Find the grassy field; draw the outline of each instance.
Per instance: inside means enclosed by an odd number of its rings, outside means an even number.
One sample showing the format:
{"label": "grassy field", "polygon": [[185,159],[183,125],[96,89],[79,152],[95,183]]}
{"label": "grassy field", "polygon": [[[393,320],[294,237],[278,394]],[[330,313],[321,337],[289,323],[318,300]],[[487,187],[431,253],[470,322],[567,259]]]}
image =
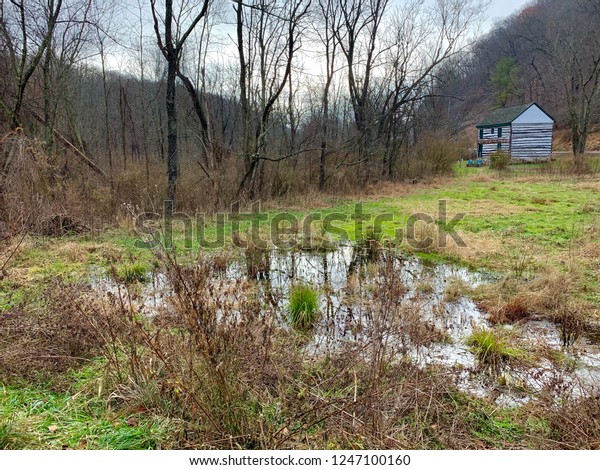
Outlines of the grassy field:
{"label": "grassy field", "polygon": [[[14,350],[21,343],[35,353],[44,341],[30,332],[50,328],[46,336],[60,338],[61,325],[45,323],[61,288],[76,292],[94,270],[138,279],[160,266],[152,250],[139,247],[132,221],[123,217],[119,226],[104,231],[56,238],[24,236],[4,249],[0,261],[0,351],[4,356],[0,361],[0,448],[85,448],[136,449],[181,447],[186,445],[213,447],[302,447],[359,448],[379,445],[436,448],[596,448],[600,445],[597,420],[589,432],[571,426],[541,403],[514,409],[500,409],[490,402],[441,386],[433,371],[426,372],[422,383],[405,384],[404,394],[423,386],[439,392],[436,418],[420,415],[418,405],[399,414],[391,435],[373,415],[372,435],[362,436],[360,432],[336,435],[317,411],[306,412],[307,393],[314,394],[312,405],[355,394],[363,373],[369,396],[387,396],[382,387],[390,378],[383,374],[376,388],[366,366],[342,381],[325,362],[302,366],[294,376],[273,386],[276,392],[255,396],[219,383],[206,402],[193,404],[194,408],[216,401],[230,400],[244,409],[225,410],[218,418],[231,433],[247,430],[252,420],[262,423],[256,437],[221,441],[218,436],[207,437],[189,423],[184,414],[173,411],[165,396],[177,401],[179,395],[192,395],[183,384],[173,383],[174,372],[161,369],[170,390],[164,395],[153,390],[146,368],[129,373],[143,375],[146,382],[121,383],[111,367],[120,366],[125,352],[143,357],[143,352],[126,348],[111,355],[95,343],[94,334],[84,328],[67,331],[80,341],[69,346],[70,361],[44,369],[44,362]],[[312,236],[320,242],[335,243],[337,236],[324,228],[322,220],[335,214],[336,234],[343,230],[352,242],[371,237],[432,261],[450,262],[477,270],[487,271],[504,280],[497,286],[472,295],[495,312],[506,312],[506,306],[527,294],[527,308],[553,315],[562,310],[579,312],[578,322],[594,326],[600,318],[600,177],[579,178],[539,174],[530,167],[515,167],[504,173],[459,167],[455,177],[413,185],[369,187],[365,197],[344,199],[323,197],[292,201],[284,210],[299,220],[313,214]],[[465,214],[455,228],[466,246],[441,246],[436,242],[422,250],[396,238],[399,229],[406,229],[410,215],[422,212],[437,220],[440,201],[445,201],[449,220],[457,214]],[[264,220],[256,215],[241,223],[240,234],[248,233],[254,219],[263,238],[268,238],[272,221],[283,211],[268,206]],[[175,238],[179,261],[185,265],[202,251],[196,238],[190,248],[180,227],[175,228]],[[441,222],[432,225],[416,224],[416,238],[437,238]],[[373,222],[381,215],[388,215],[380,234],[373,234]],[[278,346],[280,364],[297,361]],[[223,229],[227,248],[232,245],[232,230],[230,224]],[[590,410],[580,405],[577,412],[581,419],[589,419]],[[216,225],[209,223],[206,231],[208,238],[217,236]],[[205,370],[193,372],[202,377],[214,368],[208,361]],[[226,250],[230,256],[241,256],[242,250]],[[361,203],[359,222],[351,218]],[[35,366],[14,364],[10,361],[31,361]],[[301,384],[318,383],[318,390]],[[559,412],[573,411],[572,403]],[[304,237],[290,237],[306,245]],[[23,324],[13,320],[20,317],[28,318]],[[235,362],[231,373],[240,374]],[[556,300],[552,306],[541,298]],[[298,418],[313,413],[308,421]],[[216,419],[211,411],[204,418]]]}
{"label": "grassy field", "polygon": [[[311,232],[317,243],[325,240],[338,241],[337,233],[324,233],[322,220],[332,215],[336,216],[332,226],[346,234],[351,241],[367,237],[375,219],[386,214],[394,220],[381,222],[383,239],[395,242],[397,229],[406,229],[407,221],[412,214],[424,213],[437,220],[440,201],[446,201],[448,222],[457,214],[465,214],[455,228],[467,246],[459,247],[450,240],[446,249],[432,246],[418,254],[422,256],[461,263],[473,268],[505,272],[526,261],[534,271],[545,267],[581,270],[581,291],[592,301],[598,301],[598,231],[600,227],[600,178],[578,180],[527,175],[528,167],[515,167],[512,174],[500,175],[487,169],[457,168],[460,177],[420,185],[371,188],[372,195],[356,199],[322,198],[297,201],[291,208],[264,208],[264,218],[254,217],[248,207],[248,216],[259,228],[263,240],[270,241],[273,218],[284,212],[294,217],[301,224],[308,215],[318,219],[311,224]],[[8,265],[11,271],[0,283],[0,311],[22,303],[28,291],[57,276],[75,280],[88,275],[90,266],[117,267],[144,264],[150,271],[154,259],[152,250],[137,247],[142,238],[134,229],[132,221],[125,221],[120,228],[110,228],[100,233],[71,236],[61,238],[29,237],[17,241],[5,254],[16,250]],[[200,250],[214,251],[222,248],[201,248],[194,230],[191,246],[187,246],[182,226],[175,223],[174,238],[181,260],[192,259]],[[232,225],[226,222],[223,229],[224,248],[232,245]],[[218,237],[215,221],[206,225],[205,237],[212,241]],[[251,220],[244,220],[240,224],[240,234],[250,233]],[[359,203],[362,214],[360,223],[353,220]],[[425,224],[417,224],[415,238],[429,234],[418,232]],[[402,248],[419,252],[404,241]],[[302,239],[295,241],[302,247]]]}

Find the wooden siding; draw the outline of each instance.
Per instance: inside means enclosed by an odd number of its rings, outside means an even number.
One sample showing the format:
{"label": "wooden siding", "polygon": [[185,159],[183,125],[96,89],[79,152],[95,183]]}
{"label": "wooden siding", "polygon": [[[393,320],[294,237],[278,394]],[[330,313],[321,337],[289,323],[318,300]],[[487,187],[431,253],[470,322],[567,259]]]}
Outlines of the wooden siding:
{"label": "wooden siding", "polygon": [[510,150],[512,158],[519,159],[532,159],[549,158],[552,153],[553,129],[553,124],[546,123],[544,124],[520,124],[514,123],[512,127]]}
{"label": "wooden siding", "polygon": [[[481,152],[478,156],[481,158],[488,159],[491,154],[498,151],[498,144],[502,144],[502,151],[509,152],[511,137],[511,126],[502,126],[504,127],[484,128],[478,130],[478,145],[480,145]],[[502,129],[501,137],[498,137],[499,133],[499,129]]]}
{"label": "wooden siding", "polygon": [[524,112],[512,121],[512,125],[519,124],[554,124],[554,119],[550,116],[536,104],[533,104]]}

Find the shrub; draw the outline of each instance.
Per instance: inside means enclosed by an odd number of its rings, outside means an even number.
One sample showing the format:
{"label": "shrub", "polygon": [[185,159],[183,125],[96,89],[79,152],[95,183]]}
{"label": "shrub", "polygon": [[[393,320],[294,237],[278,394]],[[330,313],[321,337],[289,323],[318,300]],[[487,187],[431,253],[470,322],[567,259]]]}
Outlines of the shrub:
{"label": "shrub", "polygon": [[507,169],[510,164],[510,159],[511,161],[510,155],[504,152],[498,151],[490,155],[490,168],[494,170],[503,171]]}
{"label": "shrub", "polygon": [[450,138],[446,133],[428,133],[421,136],[407,157],[401,160],[396,171],[396,175],[405,178],[420,178],[429,175],[449,175],[453,173],[455,164],[468,153],[468,144],[466,140],[458,140]]}
{"label": "shrub", "polygon": [[306,329],[312,327],[315,323],[317,319],[318,307],[318,291],[307,285],[303,284],[293,287],[290,295],[289,306],[290,321],[294,327],[301,329]]}
{"label": "shrub", "polygon": [[[0,383],[6,383],[13,378],[45,382],[93,357],[97,356],[102,349],[104,339],[92,326],[82,312],[95,304],[95,297],[87,288],[79,284],[66,285],[61,282],[54,282],[41,292],[29,292],[27,302],[23,307],[15,307],[0,316]],[[94,318],[98,321],[105,313],[99,310]]]}

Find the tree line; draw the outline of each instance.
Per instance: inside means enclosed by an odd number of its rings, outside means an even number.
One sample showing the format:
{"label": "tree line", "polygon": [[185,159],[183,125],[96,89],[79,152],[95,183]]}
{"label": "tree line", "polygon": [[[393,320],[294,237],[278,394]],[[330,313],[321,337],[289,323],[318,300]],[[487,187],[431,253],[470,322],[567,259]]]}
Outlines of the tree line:
{"label": "tree line", "polygon": [[488,2],[469,0],[402,1],[384,0],[135,0],[116,2],[92,0],[0,0],[0,124],[6,132],[20,128],[42,140],[51,162],[73,153],[113,188],[125,172],[136,172],[139,184],[148,189],[157,184],[156,167],[168,170],[160,179],[162,195],[175,203],[183,190],[182,176],[193,174],[196,185],[227,200],[277,197],[302,184],[306,188],[327,191],[346,183],[359,188],[374,180],[400,180],[448,170],[454,159],[467,154],[469,144],[458,143],[466,128],[476,121],[478,112],[526,100],[540,100],[572,129],[574,155],[581,161],[590,127],[597,119],[600,67],[600,39],[596,27],[600,9],[598,0],[539,0],[478,38]]}
{"label": "tree line", "polygon": [[[57,132],[72,143],[111,179],[128,166],[145,162],[147,170],[159,160],[167,165],[167,198],[175,201],[181,164],[189,164],[204,183],[219,191],[222,172],[234,175],[226,184],[236,197],[254,199],[276,191],[281,174],[291,175],[301,166],[310,167],[310,179],[316,188],[325,190],[338,172],[346,171],[358,186],[374,178],[392,179],[406,176],[416,138],[416,116],[420,103],[434,92],[437,71],[449,59],[466,50],[472,42],[472,26],[481,13],[479,1],[437,0],[426,7],[419,1],[395,2],[388,0],[254,0],[240,1],[141,0],[120,5],[92,0],[3,0],[0,9],[0,50],[3,65],[0,98],[6,128],[25,128],[43,137],[47,152],[58,153]],[[126,66],[117,71],[112,63],[118,55]]]}
{"label": "tree line", "polygon": [[440,81],[442,95],[458,97],[450,103],[452,126],[458,127],[475,122],[491,108],[522,104],[535,101],[541,104],[571,135],[572,149],[576,165],[581,167],[587,147],[587,140],[592,127],[600,122],[600,33],[597,27],[600,22],[600,2],[596,0],[575,0],[567,2],[556,0],[537,0],[529,3],[525,8],[500,22],[486,35],[475,43],[469,52],[446,67],[444,80]]}

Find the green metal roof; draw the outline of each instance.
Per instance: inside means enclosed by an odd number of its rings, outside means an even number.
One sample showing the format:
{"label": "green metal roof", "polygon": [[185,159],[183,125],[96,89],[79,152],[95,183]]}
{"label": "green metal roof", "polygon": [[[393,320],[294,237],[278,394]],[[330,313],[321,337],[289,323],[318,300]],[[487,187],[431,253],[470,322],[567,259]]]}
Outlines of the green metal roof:
{"label": "green metal roof", "polygon": [[503,126],[511,124],[514,120],[522,114],[529,108],[536,103],[530,103],[528,104],[498,109],[487,116],[475,127],[482,128],[496,126]]}

